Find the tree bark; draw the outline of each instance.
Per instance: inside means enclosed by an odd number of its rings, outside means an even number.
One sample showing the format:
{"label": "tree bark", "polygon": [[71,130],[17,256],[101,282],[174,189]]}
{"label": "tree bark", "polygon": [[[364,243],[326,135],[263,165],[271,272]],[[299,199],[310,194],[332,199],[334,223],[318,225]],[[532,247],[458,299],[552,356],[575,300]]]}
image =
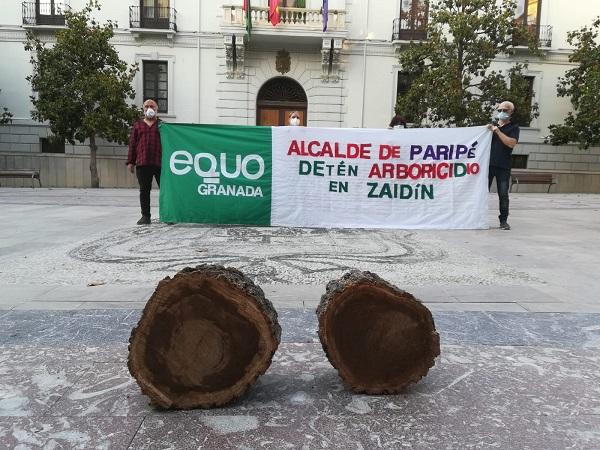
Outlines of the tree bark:
{"label": "tree bark", "polygon": [[371,394],[388,394],[401,392],[408,384],[419,381],[434,364],[434,360],[440,353],[439,337],[430,311],[412,295],[388,283],[373,273],[353,270],[337,280],[329,282],[317,310],[319,325],[319,337],[326,355],[347,386],[355,392]]}
{"label": "tree bark", "polygon": [[152,404],[160,408],[174,409],[206,408],[222,405],[242,395],[257,378],[267,370],[280,341],[281,331],[274,308],[261,289],[238,270],[217,265],[202,265],[195,268],[185,268],[173,277],[162,280],[149,300],[138,324],[132,331],[130,339],[128,365],[130,373],[137,381],[143,393],[149,396]]}
{"label": "tree bark", "polygon": [[97,169],[97,147],[94,133],[89,137],[90,145],[89,143],[90,149],[90,163],[91,185],[92,188],[99,188],[100,182]]}

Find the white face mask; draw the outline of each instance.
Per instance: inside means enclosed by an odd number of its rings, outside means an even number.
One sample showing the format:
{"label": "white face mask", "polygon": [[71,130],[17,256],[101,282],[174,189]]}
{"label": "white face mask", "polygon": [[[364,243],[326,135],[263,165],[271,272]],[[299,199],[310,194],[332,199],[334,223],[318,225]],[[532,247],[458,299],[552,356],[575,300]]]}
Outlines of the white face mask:
{"label": "white face mask", "polygon": [[507,113],[503,111],[501,112],[499,112],[495,115],[496,119],[503,121],[505,121],[509,119],[510,117],[511,116]]}
{"label": "white face mask", "polygon": [[156,112],[151,108],[147,108],[145,112],[145,117],[149,119],[151,119],[155,117],[156,116]]}
{"label": "white face mask", "polygon": [[290,125],[293,126],[299,126],[300,124],[300,119],[298,118],[291,118],[290,121]]}

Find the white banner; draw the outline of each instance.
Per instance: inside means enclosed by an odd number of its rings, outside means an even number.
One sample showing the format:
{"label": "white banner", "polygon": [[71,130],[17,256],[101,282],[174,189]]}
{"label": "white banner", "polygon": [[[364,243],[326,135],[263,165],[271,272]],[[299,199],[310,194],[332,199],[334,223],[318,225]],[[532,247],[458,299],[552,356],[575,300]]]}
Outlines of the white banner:
{"label": "white banner", "polygon": [[492,133],[485,126],[465,128],[391,129],[345,129],[290,127],[273,127],[272,132],[272,185],[271,226],[430,229],[477,229],[488,228],[487,209],[487,177]]}

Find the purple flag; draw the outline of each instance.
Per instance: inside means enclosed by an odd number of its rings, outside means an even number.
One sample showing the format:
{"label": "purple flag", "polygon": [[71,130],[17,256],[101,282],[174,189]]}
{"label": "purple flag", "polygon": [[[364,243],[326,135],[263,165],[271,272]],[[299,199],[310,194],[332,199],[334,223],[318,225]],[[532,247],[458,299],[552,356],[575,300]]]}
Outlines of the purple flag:
{"label": "purple flag", "polygon": [[323,29],[324,33],[327,29],[328,19],[328,0],[323,0],[322,11],[321,9],[323,20]]}

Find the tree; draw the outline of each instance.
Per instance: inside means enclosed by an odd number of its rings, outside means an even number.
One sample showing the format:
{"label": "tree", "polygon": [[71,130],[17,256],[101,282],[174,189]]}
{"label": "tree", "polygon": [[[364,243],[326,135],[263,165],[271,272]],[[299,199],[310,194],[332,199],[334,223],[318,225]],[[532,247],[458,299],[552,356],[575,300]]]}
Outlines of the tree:
{"label": "tree", "polygon": [[571,142],[578,143],[579,148],[586,149],[591,146],[600,145],[600,117],[599,113],[600,97],[600,16],[593,21],[591,28],[586,26],[576,31],[569,32],[567,42],[576,48],[569,57],[569,61],[579,65],[567,71],[564,77],[559,78],[557,89],[558,97],[570,97],[574,110],[568,113],[563,124],[555,124],[548,126],[551,134],[547,139],[553,145],[559,145]]}
{"label": "tree", "polygon": [[515,42],[527,42],[531,52],[538,54],[536,39],[514,21],[515,4],[514,0],[503,0],[499,3],[487,0],[439,0],[430,4],[430,15],[427,27],[427,39],[422,42],[411,42],[399,57],[403,70],[411,81],[408,91],[399,98],[396,110],[413,122],[427,123],[433,126],[463,126],[480,125],[489,121],[497,104],[504,100],[512,101],[520,115],[516,117],[528,122],[537,115],[537,104],[531,104],[528,82],[524,81],[523,71],[526,67],[525,63],[515,64],[505,72],[490,69],[491,63],[497,56],[515,54]]}
{"label": "tree", "polygon": [[127,143],[128,129],[140,113],[134,106],[127,103],[127,99],[134,99],[135,93],[131,86],[138,66],[130,66],[120,59],[117,52],[109,41],[113,37],[116,24],[110,21],[102,26],[91,18],[92,9],[99,9],[97,1],[91,0],[83,10],[77,12],[65,11],[66,29],[56,32],[56,45],[48,47],[32,32],[28,31],[25,49],[31,52],[32,74],[27,77],[35,94],[31,98],[34,108],[31,117],[41,122],[48,121],[52,132],[57,138],[72,143],[89,141],[91,186],[97,188],[100,183],[96,164],[97,138],[121,144]]}
{"label": "tree", "polygon": [[0,115],[0,125],[5,124],[13,122],[12,121],[13,114],[9,112],[7,108],[3,106],[1,114]]}

